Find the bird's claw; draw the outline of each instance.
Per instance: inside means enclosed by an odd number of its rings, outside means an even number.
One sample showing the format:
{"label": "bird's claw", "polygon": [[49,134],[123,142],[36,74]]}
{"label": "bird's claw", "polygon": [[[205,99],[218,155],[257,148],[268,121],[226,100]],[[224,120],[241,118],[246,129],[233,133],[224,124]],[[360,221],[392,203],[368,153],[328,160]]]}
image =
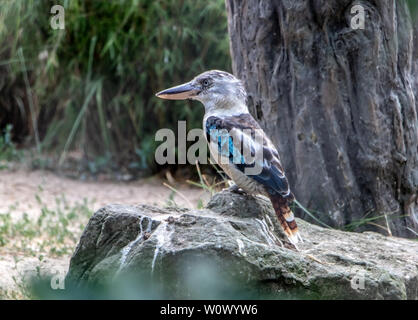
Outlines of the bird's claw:
{"label": "bird's claw", "polygon": [[225,189],[226,190],[229,192],[230,192],[242,195],[246,195],[246,192],[240,188],[236,185],[235,184]]}

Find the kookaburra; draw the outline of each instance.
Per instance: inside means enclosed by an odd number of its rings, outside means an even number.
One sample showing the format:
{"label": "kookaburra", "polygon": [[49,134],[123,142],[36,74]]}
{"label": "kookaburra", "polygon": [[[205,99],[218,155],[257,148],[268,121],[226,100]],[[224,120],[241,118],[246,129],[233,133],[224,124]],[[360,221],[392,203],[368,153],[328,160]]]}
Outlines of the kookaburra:
{"label": "kookaburra", "polygon": [[[203,121],[203,126],[212,156],[226,173],[236,184],[235,190],[239,188],[249,194],[262,194],[268,197],[271,201],[279,221],[290,242],[294,244],[301,240],[293,213],[288,205],[294,200],[277,151],[273,144],[249,112],[246,103],[246,91],[241,81],[231,74],[223,71],[211,70],[199,75],[189,82],[181,85],[164,90],[155,95],[160,98],[175,100],[191,99],[200,101],[204,104],[205,110]],[[248,174],[249,169],[254,168],[256,164],[260,165],[256,174]],[[258,150],[261,155],[261,160],[253,156]],[[243,152],[246,146],[251,152]],[[261,135],[261,139],[256,139],[256,134]],[[225,140],[225,133],[228,137]]]}

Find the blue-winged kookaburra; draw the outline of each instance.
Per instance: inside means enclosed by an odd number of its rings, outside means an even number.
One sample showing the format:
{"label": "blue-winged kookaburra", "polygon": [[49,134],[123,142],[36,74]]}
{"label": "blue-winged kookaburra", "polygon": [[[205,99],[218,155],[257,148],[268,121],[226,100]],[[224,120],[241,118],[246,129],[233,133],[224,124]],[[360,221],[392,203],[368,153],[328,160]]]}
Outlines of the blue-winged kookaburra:
{"label": "blue-winged kookaburra", "polygon": [[[295,244],[301,239],[294,216],[289,206],[294,197],[289,188],[288,181],[283,170],[277,150],[256,121],[250,114],[246,102],[246,91],[241,81],[231,74],[223,71],[211,70],[199,75],[189,82],[181,85],[164,90],[156,94],[158,98],[177,100],[190,99],[197,100],[203,103],[205,108],[205,113],[203,121],[203,126],[212,156],[236,185],[234,189],[240,188],[248,194],[262,194],[268,197],[271,201],[279,221],[291,243]],[[257,158],[254,154],[261,154],[261,158]],[[249,169],[254,169],[255,174],[251,173]],[[246,147],[249,151],[245,153]]]}

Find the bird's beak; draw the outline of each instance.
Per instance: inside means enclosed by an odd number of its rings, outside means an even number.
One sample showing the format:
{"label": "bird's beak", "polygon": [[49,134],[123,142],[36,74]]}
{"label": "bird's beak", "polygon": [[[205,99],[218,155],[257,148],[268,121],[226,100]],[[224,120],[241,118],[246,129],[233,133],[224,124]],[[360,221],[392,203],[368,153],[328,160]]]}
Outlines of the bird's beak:
{"label": "bird's beak", "polygon": [[184,84],[177,86],[161,91],[156,94],[156,96],[163,99],[176,100],[180,100],[189,99],[193,97],[198,94],[200,90],[189,82]]}

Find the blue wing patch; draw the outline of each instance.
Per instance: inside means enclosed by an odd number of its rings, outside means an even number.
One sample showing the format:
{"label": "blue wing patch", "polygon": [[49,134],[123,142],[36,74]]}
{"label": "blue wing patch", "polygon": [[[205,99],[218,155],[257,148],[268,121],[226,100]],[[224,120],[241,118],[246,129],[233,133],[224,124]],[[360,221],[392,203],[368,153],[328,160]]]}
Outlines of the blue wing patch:
{"label": "blue wing patch", "polygon": [[245,160],[239,149],[234,146],[234,142],[232,137],[230,136],[228,131],[224,129],[221,129],[215,125],[207,126],[208,141],[217,141],[218,149],[219,154],[224,157],[229,158],[230,162],[236,164],[245,165]]}
{"label": "blue wing patch", "polygon": [[[229,158],[230,163],[234,164],[237,169],[244,173],[246,168],[254,168],[255,163],[250,164],[246,163],[244,156],[241,153],[242,148],[235,147],[233,139],[229,134],[229,132],[232,128],[245,129],[250,129],[254,127],[248,125],[246,126],[241,123],[235,123],[233,118],[223,119],[212,116],[207,119],[206,124],[206,133],[208,141],[217,141],[218,151],[223,157]],[[254,175],[247,175],[266,187],[265,188],[271,195],[279,194],[283,196],[288,196],[290,193],[287,179],[284,174],[279,162],[275,157],[272,150],[271,150],[265,146],[263,148],[263,162],[258,164],[262,168],[261,173]]]}

